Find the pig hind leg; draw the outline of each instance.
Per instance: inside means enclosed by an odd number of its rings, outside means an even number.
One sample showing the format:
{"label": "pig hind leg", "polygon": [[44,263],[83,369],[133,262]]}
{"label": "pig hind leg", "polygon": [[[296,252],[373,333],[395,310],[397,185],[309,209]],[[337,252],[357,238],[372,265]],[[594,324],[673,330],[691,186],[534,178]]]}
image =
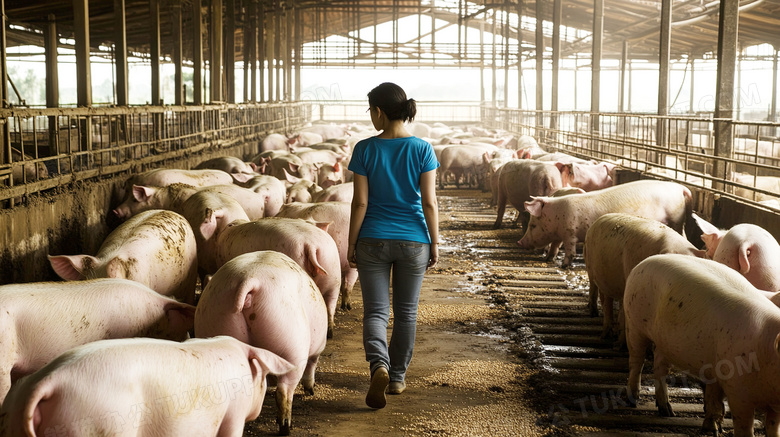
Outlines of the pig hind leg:
{"label": "pig hind leg", "polygon": [[780,413],[771,407],[768,407],[766,413],[765,428],[765,432],[768,437],[776,437],[780,436]]}
{"label": "pig hind leg", "polygon": [[674,417],[674,413],[669,402],[668,389],[666,378],[669,373],[671,365],[664,357],[662,353],[656,348],[653,368],[654,372],[656,405],[661,416],[666,417]]}
{"label": "pig hind leg", "polygon": [[357,269],[353,268],[349,268],[345,273],[342,279],[341,294],[341,310],[351,310],[351,294],[358,277]]}
{"label": "pig hind leg", "polygon": [[644,363],[647,349],[651,342],[647,337],[640,333],[634,332],[627,325],[626,333],[629,356],[629,374],[627,392],[628,402],[630,406],[635,407],[639,399],[639,392],[642,370]]}
{"label": "pig hind leg", "polygon": [[599,337],[603,340],[609,338],[613,333],[612,324],[613,326],[613,310],[614,302],[613,298],[606,296],[602,293],[599,296],[601,303],[603,314],[603,323],[601,337]]}
{"label": "pig hind leg", "polygon": [[723,431],[721,426],[725,413],[724,401],[725,397],[723,390],[717,381],[710,384],[706,384],[704,388],[704,406],[705,416],[702,427],[702,432],[713,433],[717,433]]}
{"label": "pig hind leg", "polygon": [[279,435],[289,435],[291,427],[292,407],[294,392],[302,376],[303,372],[302,366],[298,366],[294,371],[284,375],[278,376],[275,396],[277,408],[277,422],[279,426]]}
{"label": "pig hind leg", "polygon": [[319,358],[319,353],[317,355],[310,357],[307,363],[303,376],[301,380],[305,394],[310,395],[314,395],[315,377],[315,373]]}

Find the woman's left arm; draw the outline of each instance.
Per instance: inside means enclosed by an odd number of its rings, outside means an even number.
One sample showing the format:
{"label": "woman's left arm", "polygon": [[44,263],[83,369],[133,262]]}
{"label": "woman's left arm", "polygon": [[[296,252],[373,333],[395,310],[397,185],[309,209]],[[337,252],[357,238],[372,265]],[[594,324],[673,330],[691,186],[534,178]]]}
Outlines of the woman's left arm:
{"label": "woman's left arm", "polygon": [[434,267],[438,261],[439,224],[438,221],[438,206],[435,189],[436,187],[436,169],[421,174],[420,180],[421,198],[423,211],[426,223],[431,240],[430,256],[428,266],[429,268]]}
{"label": "woman's left arm", "polygon": [[347,259],[351,267],[356,267],[355,248],[361,227],[364,220],[368,202],[368,180],[366,176],[355,173],[353,180],[353,199],[351,205],[351,210],[349,231]]}

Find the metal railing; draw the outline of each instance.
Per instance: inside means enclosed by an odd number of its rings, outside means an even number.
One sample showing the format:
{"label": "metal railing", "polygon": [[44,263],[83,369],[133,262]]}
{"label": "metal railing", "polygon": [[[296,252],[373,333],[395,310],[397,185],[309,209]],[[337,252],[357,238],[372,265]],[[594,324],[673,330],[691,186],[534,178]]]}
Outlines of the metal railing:
{"label": "metal railing", "polygon": [[[535,137],[544,150],[566,152],[582,158],[612,161],[625,168],[698,187],[766,209],[780,211],[780,123],[739,121],[711,118],[622,113],[608,113],[529,111],[483,106],[482,117],[485,125]],[[715,145],[715,129],[724,127],[732,153],[722,153]]]}
{"label": "metal railing", "polygon": [[228,146],[258,139],[272,131],[289,132],[309,121],[312,109],[308,103],[295,103],[159,107],[155,106],[91,108],[53,108],[41,109],[19,108],[0,109],[0,120],[9,132],[4,144],[6,161],[0,165],[0,201],[46,190],[75,181],[114,175],[138,166],[152,166],[156,163],[190,154],[213,146]]}
{"label": "metal railing", "polygon": [[[481,122],[480,102],[427,101],[423,102],[417,101],[417,119],[427,122],[433,122],[469,124]],[[368,100],[354,101],[340,101],[312,101],[312,121],[332,122],[337,123],[360,122],[370,123],[370,117],[368,113]]]}

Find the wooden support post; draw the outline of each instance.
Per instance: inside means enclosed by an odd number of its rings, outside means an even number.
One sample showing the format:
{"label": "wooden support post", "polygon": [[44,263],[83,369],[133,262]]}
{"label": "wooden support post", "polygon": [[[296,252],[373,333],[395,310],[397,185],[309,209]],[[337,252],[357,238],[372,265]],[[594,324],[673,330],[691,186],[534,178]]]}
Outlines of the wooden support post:
{"label": "wooden support post", "polygon": [[193,27],[192,31],[193,47],[193,104],[198,105],[202,105],[204,101],[203,98],[203,62],[202,11],[201,0],[193,0]]}
{"label": "wooden support post", "polygon": [[235,0],[226,0],[226,22],[225,26],[224,65],[225,90],[227,103],[236,103],[235,88]]}
{"label": "wooden support post", "polygon": [[[128,66],[127,55],[126,32],[126,23],[125,0],[114,0],[114,24],[115,44],[114,48],[116,64],[115,66],[116,70],[116,102],[118,106],[127,106],[129,97],[128,88]],[[47,78],[49,73],[47,70]]]}
{"label": "wooden support post", "polygon": [[173,61],[175,70],[174,75],[174,86],[175,90],[174,101],[174,105],[183,105],[186,99],[183,93],[184,89],[183,80],[183,73],[182,69],[183,59],[182,15],[181,0],[174,0],[172,7],[173,9],[172,17],[173,23],[173,47],[174,45]]}
{"label": "wooden support post", "polygon": [[222,0],[212,0],[210,18],[211,22],[210,31],[210,102],[213,103],[223,102],[223,73],[222,69],[223,55],[222,51],[223,47],[223,25]]}
{"label": "wooden support post", "polygon": [[160,11],[159,0],[150,0],[150,24],[151,30],[150,39],[151,75],[151,105],[162,105],[161,99],[160,90]]}
{"label": "wooden support post", "polygon": [[[56,18],[53,14],[49,14],[47,26],[44,29],[45,61],[46,65],[46,104],[48,108],[55,108],[59,107],[59,93],[58,70],[57,66],[58,60],[58,36],[57,31]],[[48,129],[49,135],[48,142],[49,156],[53,156],[59,154],[58,139],[58,116],[48,116]]]}
{"label": "wooden support post", "polygon": [[670,59],[671,34],[672,12],[672,0],[662,0],[661,11],[659,54],[659,84],[658,89],[657,112],[659,117],[657,120],[657,145],[665,148],[668,144],[668,131],[669,127],[666,117],[669,113],[669,81]]}
{"label": "wooden support post", "polygon": [[[739,2],[724,1],[720,3],[719,16],[718,47],[718,57],[716,87],[715,118],[719,120],[715,122],[715,156],[731,159],[733,154],[733,130],[735,72],[737,49]],[[716,161],[713,175],[717,178],[730,178],[731,164],[724,161]],[[723,188],[721,183],[712,183],[714,188]]]}

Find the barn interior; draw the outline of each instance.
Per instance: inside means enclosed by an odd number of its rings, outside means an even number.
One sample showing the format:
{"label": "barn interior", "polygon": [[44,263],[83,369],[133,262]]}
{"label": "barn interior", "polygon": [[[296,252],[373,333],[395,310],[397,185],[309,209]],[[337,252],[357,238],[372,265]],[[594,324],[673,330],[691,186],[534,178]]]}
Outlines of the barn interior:
{"label": "barn interior", "polygon": [[[118,203],[124,181],[131,174],[159,167],[190,168],[202,160],[223,155],[250,156],[257,152],[258,141],[271,132],[289,133],[310,122],[340,123],[366,119],[364,99],[342,99],[310,78],[327,71],[343,71],[370,76],[377,68],[448,77],[469,70],[478,79],[457,85],[471,100],[454,93],[419,99],[421,121],[478,125],[532,136],[546,149],[619,164],[621,181],[648,177],[679,181],[694,191],[695,211],[724,228],[740,222],[753,222],[780,236],[778,191],[760,185],[763,178],[779,178],[780,145],[777,100],[780,0],[707,1],[703,0],[504,0],[499,2],[431,0],[266,1],[262,0],[2,0],[0,34],[0,200],[4,203],[1,283],[49,279],[47,253],[94,252],[113,225],[108,213]],[[649,88],[655,99],[642,98]]]}

